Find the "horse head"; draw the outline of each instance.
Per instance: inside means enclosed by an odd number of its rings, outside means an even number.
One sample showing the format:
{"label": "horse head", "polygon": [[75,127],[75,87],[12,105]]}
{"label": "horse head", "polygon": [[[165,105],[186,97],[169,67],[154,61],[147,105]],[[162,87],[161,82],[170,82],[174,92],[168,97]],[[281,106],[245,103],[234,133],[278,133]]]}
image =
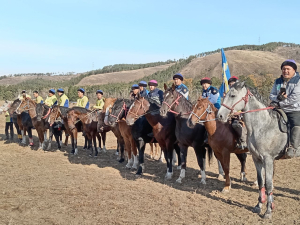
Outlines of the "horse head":
{"label": "horse head", "polygon": [[148,100],[143,97],[141,97],[138,93],[137,99],[134,101],[129,109],[128,113],[126,117],[126,123],[131,126],[132,125],[134,124],[136,120],[142,116],[150,109],[150,104]]}
{"label": "horse head", "polygon": [[36,111],[36,103],[32,100],[30,98],[26,98],[24,99],[23,99],[18,107],[17,106],[16,112],[17,114],[21,114],[22,112],[27,111],[29,112],[31,118],[33,118],[37,116]]}
{"label": "horse head", "polygon": [[54,106],[53,106],[49,115],[49,122],[50,126],[52,126],[57,118],[61,115],[60,108],[60,107],[56,105]]}
{"label": "horse head", "polygon": [[240,111],[244,109],[248,101],[248,91],[245,85],[245,82],[236,82],[230,89],[228,93],[226,95],[224,99],[221,107],[218,112],[217,116],[218,120],[225,122],[226,122],[228,118],[232,113]]}
{"label": "horse head", "polygon": [[214,106],[208,99],[209,98],[202,98],[202,96],[201,95],[198,99],[196,104],[194,105],[193,110],[190,115],[187,122],[188,127],[192,128],[198,123],[204,123],[213,120],[215,120],[216,116],[217,109]]}
{"label": "horse head", "polygon": [[108,117],[108,124],[111,126],[115,126],[117,122],[121,120],[122,118],[126,117],[128,109],[131,103],[131,101],[127,99],[117,99],[115,103],[111,109],[111,112]]}

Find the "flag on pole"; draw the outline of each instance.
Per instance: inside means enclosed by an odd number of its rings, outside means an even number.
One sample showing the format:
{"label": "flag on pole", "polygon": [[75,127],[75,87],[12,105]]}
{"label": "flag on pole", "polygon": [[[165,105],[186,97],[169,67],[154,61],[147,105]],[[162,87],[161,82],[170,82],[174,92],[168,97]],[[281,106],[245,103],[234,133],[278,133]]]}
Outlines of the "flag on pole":
{"label": "flag on pole", "polygon": [[231,76],[230,73],[229,68],[225,54],[223,49],[221,49],[222,63],[222,82],[221,86],[219,90],[220,96],[223,97],[223,93],[227,93],[229,90],[228,80],[229,80]]}

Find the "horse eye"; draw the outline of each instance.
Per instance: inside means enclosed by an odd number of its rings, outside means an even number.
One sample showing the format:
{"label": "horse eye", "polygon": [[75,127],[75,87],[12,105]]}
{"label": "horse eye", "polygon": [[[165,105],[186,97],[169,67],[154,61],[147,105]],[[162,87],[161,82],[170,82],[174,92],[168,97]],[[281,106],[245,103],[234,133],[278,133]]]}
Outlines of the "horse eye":
{"label": "horse eye", "polygon": [[235,98],[233,97],[235,97],[237,96],[233,94],[229,97]]}

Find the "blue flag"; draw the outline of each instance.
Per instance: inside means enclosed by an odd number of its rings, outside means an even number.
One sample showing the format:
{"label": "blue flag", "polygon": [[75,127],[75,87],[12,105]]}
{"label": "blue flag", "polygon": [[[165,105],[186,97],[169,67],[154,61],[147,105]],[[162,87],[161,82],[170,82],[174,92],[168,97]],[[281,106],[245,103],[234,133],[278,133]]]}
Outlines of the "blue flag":
{"label": "blue flag", "polygon": [[223,93],[227,93],[229,90],[228,80],[229,80],[231,76],[230,73],[229,68],[225,54],[223,49],[221,49],[222,61],[222,82],[221,86],[219,90],[220,96],[223,97]]}

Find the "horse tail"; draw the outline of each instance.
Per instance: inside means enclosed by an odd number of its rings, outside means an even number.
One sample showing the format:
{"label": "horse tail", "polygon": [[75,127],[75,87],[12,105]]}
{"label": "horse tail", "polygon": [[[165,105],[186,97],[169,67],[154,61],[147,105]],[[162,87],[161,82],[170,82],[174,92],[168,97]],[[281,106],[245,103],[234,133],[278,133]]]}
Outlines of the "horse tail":
{"label": "horse tail", "polygon": [[205,146],[207,150],[208,158],[209,166],[212,159],[213,155],[213,151],[209,144],[205,144],[207,145]]}

